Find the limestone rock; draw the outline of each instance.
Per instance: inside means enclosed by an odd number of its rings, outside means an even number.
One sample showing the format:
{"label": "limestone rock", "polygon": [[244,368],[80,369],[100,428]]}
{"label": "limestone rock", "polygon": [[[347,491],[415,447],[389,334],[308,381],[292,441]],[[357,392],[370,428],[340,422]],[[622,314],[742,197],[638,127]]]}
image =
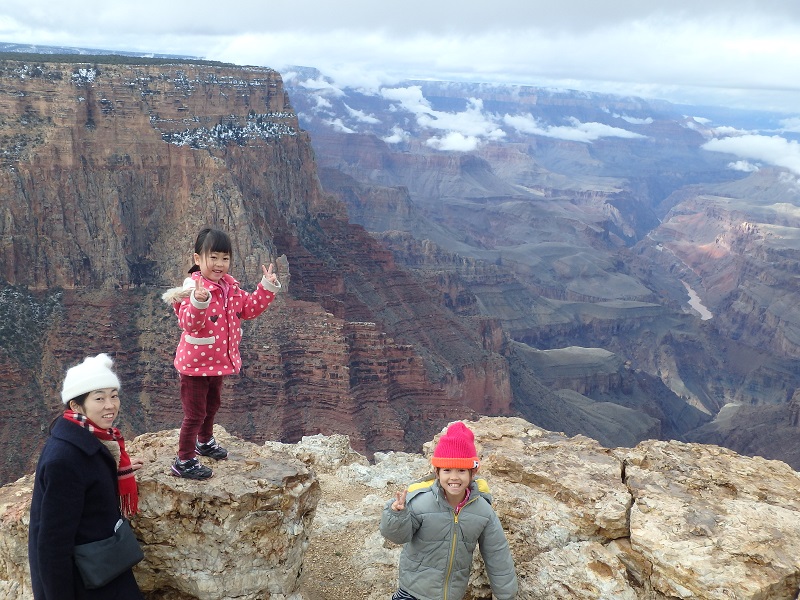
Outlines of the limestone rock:
{"label": "limestone rock", "polygon": [[[218,426],[214,436],[230,451],[229,460],[213,463],[214,476],[204,483],[176,478],[168,472],[178,443],[178,430],[141,435],[127,445],[130,453],[145,459],[145,466],[137,474],[140,496],[140,512],[131,522],[143,547],[146,559],[134,569],[139,586],[152,598],[213,600],[224,598],[289,600],[295,592],[320,491],[317,479],[302,463],[283,452],[262,449],[229,435]],[[2,488],[0,511],[2,564],[9,565],[1,573],[0,590],[6,598],[31,598],[27,557],[27,530],[32,480],[30,476]]]}
{"label": "limestone rock", "polygon": [[[517,418],[483,418],[471,424],[482,461],[481,470],[494,495],[494,505],[508,536],[520,580],[520,598],[632,600],[664,600],[674,598],[791,600],[797,597],[800,568],[795,552],[800,524],[798,501],[800,475],[781,462],[744,457],[718,447],[674,442],[643,442],[635,448],[606,449],[587,437],[568,437],[543,430]],[[392,482],[383,490],[352,483],[344,492],[341,480],[326,475],[320,479],[323,493],[314,525],[300,590],[309,600],[320,600],[341,594],[372,600],[387,598],[395,586],[400,548],[383,540],[376,533],[381,508],[398,486]],[[476,565],[466,600],[490,599],[491,593],[476,552]],[[427,459],[410,458],[420,477],[429,471]],[[424,449],[428,457],[435,443],[435,437]],[[398,464],[402,458],[388,454]]]}
{"label": "limestone rock", "polygon": [[[505,529],[518,572],[521,599],[666,600],[695,598],[713,600],[796,600],[800,583],[800,475],[782,462],[741,456],[717,446],[651,441],[629,448],[607,449],[588,438],[545,431],[518,418],[483,418],[467,424],[475,431],[482,472],[494,495],[493,505]],[[218,438],[231,449],[231,460],[215,464],[215,477],[201,484],[177,479],[166,473],[178,439],[175,430],[140,436],[130,444],[133,451],[149,460],[139,477],[143,509],[134,526],[145,547],[145,560],[136,570],[137,578],[153,599],[168,600],[255,598],[289,600],[327,600],[340,597],[385,600],[395,588],[400,547],[384,540],[377,531],[382,508],[395,491],[430,473],[429,455],[437,438],[425,444],[424,454],[376,453],[374,464],[352,450],[345,436],[308,436],[295,445],[270,442],[260,447],[238,440],[220,429]],[[27,509],[33,479],[29,476],[0,489],[0,595],[11,600],[30,600],[26,550]],[[477,552],[466,600],[488,600],[492,593]]]}
{"label": "limestone rock", "polygon": [[756,458],[744,458],[727,449],[696,444],[646,442],[626,453],[625,480],[634,500],[630,514],[630,548],[652,564],[652,584],[668,597],[691,598],[795,598],[800,580],[800,558],[797,553],[800,542],[800,501],[798,497],[799,475],[784,463]]}
{"label": "limestone rock", "polygon": [[0,487],[0,597],[22,600],[31,600],[33,596],[30,584],[30,576],[27,547],[30,503],[34,480],[32,475],[27,475],[13,483]]}

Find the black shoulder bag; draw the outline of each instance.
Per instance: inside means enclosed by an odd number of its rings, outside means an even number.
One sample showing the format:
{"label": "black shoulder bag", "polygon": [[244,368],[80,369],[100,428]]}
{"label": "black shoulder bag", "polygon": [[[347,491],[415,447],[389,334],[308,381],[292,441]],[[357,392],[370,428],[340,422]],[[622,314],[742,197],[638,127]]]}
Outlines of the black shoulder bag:
{"label": "black shoulder bag", "polygon": [[120,519],[112,536],[103,540],[75,546],[74,555],[76,564],[87,589],[96,589],[104,586],[123,573],[141,561],[145,557],[128,520]]}

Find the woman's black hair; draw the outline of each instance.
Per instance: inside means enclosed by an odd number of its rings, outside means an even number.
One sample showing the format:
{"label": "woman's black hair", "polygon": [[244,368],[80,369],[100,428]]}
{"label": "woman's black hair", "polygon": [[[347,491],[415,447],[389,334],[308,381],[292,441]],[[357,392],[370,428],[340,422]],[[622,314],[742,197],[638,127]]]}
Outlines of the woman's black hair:
{"label": "woman's black hair", "polygon": [[[224,232],[216,229],[208,228],[204,228],[199,233],[195,242],[194,253],[203,256],[214,252],[227,253],[233,258],[232,244],[229,236]],[[187,271],[190,274],[201,269],[199,265],[195,264]]]}
{"label": "woman's black hair", "polygon": [[[65,404],[65,408],[69,408],[69,403],[73,402],[82,407],[91,392],[87,392],[76,397],[71,399]],[[52,430],[56,422],[63,416],[63,412],[57,415],[52,421],[48,429],[49,433],[52,433]]]}

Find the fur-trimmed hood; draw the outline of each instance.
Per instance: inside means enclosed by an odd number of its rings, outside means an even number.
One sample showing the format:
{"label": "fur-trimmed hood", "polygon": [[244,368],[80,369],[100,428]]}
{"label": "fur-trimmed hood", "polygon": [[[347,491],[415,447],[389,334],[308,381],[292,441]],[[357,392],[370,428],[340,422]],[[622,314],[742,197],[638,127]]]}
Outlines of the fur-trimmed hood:
{"label": "fur-trimmed hood", "polygon": [[163,293],[161,297],[165,303],[172,306],[176,303],[179,303],[190,296],[195,286],[194,281],[190,276],[184,280],[183,286],[171,288]]}

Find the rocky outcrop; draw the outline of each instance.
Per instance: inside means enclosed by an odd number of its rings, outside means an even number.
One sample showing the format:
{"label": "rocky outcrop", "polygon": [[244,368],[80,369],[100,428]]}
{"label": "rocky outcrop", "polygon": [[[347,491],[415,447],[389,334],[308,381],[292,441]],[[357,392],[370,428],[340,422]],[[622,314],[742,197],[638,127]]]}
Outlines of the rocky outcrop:
{"label": "rocky outcrop", "polygon": [[[180,479],[170,475],[170,462],[177,444],[178,430],[141,435],[127,445],[130,453],[144,459],[145,465],[137,474],[140,497],[140,511],[131,522],[145,553],[145,560],[135,567],[136,580],[149,598],[167,598],[174,600],[237,598],[257,600],[290,598],[296,589],[320,492],[317,478],[304,464],[285,452],[257,446],[232,437],[219,427],[214,433],[230,451],[229,460],[213,464],[215,475],[204,483]],[[0,577],[0,589],[4,598],[31,599],[27,554],[27,532],[32,476],[26,476],[15,483],[4,487],[0,499],[0,531],[2,562],[6,566]]]}
{"label": "rocky outcrop", "polygon": [[[784,463],[740,456],[719,447],[673,442],[645,442],[632,449],[607,449],[582,436],[572,438],[538,429],[518,419],[484,418],[472,424],[483,460],[482,471],[494,493],[494,504],[509,538],[520,581],[520,597],[595,600],[692,598],[707,599],[795,599],[800,581],[800,565],[792,550],[800,535],[800,508],[795,499],[800,477]],[[327,453],[315,452],[306,460],[318,471],[323,492],[309,546],[309,557],[333,561],[327,568],[313,558],[301,579],[305,593],[314,600],[345,594],[372,600],[388,597],[394,585],[399,548],[383,542],[376,530],[382,504],[407,482],[428,472],[430,463],[419,455],[379,454],[373,467],[352,458],[337,441],[326,442]],[[478,558],[467,599],[491,598]]]}
{"label": "rocky outcrop", "polygon": [[[200,484],[175,478],[169,472],[170,456],[177,444],[177,431],[138,436],[130,450],[145,459],[147,465],[139,477],[142,506],[134,527],[147,552],[146,561],[137,568],[136,576],[142,588],[156,598],[164,591],[178,591],[187,598],[209,599],[227,596],[252,599],[289,597],[296,588],[320,491],[314,474],[284,453],[267,450],[220,432],[219,439],[229,450],[229,460],[213,464],[215,476]],[[198,574],[196,564],[206,565]]]}
{"label": "rocky outcrop", "polygon": [[[487,479],[516,564],[522,598],[607,600],[730,599],[795,600],[800,584],[800,564],[794,551],[800,541],[800,476],[783,462],[743,457],[721,447],[650,440],[630,449],[608,449],[583,436],[570,437],[540,429],[517,418],[483,418],[471,423],[482,460],[481,474]],[[382,539],[378,531],[381,509],[394,492],[430,472],[429,457],[436,439],[424,445],[424,454],[377,453],[373,463],[352,449],[346,436],[310,436],[295,444],[268,442],[261,448],[221,433],[219,437],[235,451],[228,463],[216,463],[215,477],[201,484],[178,480],[166,474],[168,448],[176,442],[174,431],[140,436],[130,444],[150,462],[139,475],[143,509],[134,526],[145,548],[145,560],[136,570],[137,578],[150,597],[189,600],[193,598],[262,598],[311,600],[346,597],[381,600],[394,590],[400,548]],[[26,600],[26,508],[30,494],[30,477],[0,489],[0,589],[9,600]],[[477,553],[467,599],[476,600],[492,597]]]}

